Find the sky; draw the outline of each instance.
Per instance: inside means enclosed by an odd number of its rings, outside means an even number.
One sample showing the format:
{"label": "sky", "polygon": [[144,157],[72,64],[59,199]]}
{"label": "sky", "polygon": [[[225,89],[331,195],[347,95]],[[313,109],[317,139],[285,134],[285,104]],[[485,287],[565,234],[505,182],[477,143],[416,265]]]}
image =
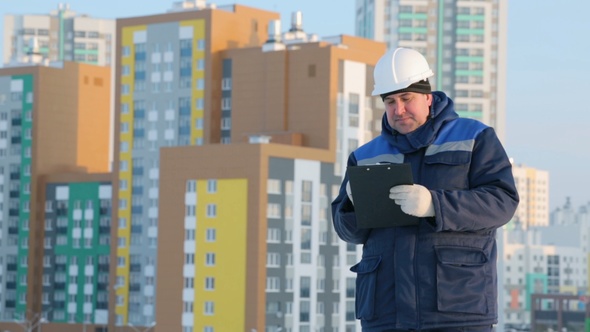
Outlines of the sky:
{"label": "sky", "polygon": [[[589,40],[590,22],[587,16],[590,11],[590,0],[568,0],[566,4],[552,0],[509,0],[508,9],[507,38],[506,133],[504,144],[508,155],[518,164],[549,172],[550,182],[550,211],[565,204],[566,198],[570,197],[574,208],[590,203],[590,109],[587,96],[590,92],[590,44]],[[245,0],[229,2],[207,0],[220,6],[236,3],[280,13],[283,32],[290,27],[292,12],[302,11],[304,31],[323,37],[343,34],[354,35],[355,0]],[[99,18],[119,18],[149,15],[162,13],[170,9],[174,1],[160,0],[72,0],[60,2],[69,3],[71,11]],[[47,14],[58,7],[60,1],[44,0],[0,0],[0,36],[3,35],[4,14]],[[4,48],[0,44],[0,55]]]}

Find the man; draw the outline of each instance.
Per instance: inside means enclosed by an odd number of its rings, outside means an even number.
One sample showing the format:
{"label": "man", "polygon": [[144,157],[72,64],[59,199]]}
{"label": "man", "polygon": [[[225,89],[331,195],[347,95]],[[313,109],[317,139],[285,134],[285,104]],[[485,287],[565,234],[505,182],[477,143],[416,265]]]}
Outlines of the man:
{"label": "man", "polygon": [[354,195],[345,176],[338,196],[332,204],[333,223],[338,236],[348,243],[363,244],[363,259],[350,270],[357,273],[356,290],[356,317],[361,320],[363,331],[400,331],[423,330],[450,332],[461,331],[482,332],[491,330],[497,319],[496,229],[507,223],[513,216],[519,201],[512,173],[511,164],[493,129],[475,120],[460,118],[454,109],[453,101],[440,91],[432,92],[428,79],[434,75],[425,58],[415,50],[399,48],[387,52],[377,63],[374,73],[375,84],[372,95],[380,95],[385,105],[381,135],[351,153],[348,166],[373,164],[377,161],[411,164],[415,184],[394,186],[388,194],[392,204],[398,204],[404,213],[419,217],[419,225],[366,229],[357,228],[354,205]]}

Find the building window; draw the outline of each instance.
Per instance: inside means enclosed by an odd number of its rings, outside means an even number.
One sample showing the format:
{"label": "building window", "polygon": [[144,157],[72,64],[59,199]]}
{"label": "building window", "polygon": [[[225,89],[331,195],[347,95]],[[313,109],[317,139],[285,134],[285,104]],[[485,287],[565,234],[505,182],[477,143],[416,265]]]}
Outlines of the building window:
{"label": "building window", "polygon": [[266,266],[269,267],[280,267],[280,253],[267,253],[267,262]]}
{"label": "building window", "polygon": [[208,204],[207,207],[207,216],[208,218],[212,218],[216,217],[216,204]]}
{"label": "building window", "polygon": [[232,79],[227,77],[222,79],[222,90],[224,91],[231,90],[232,83]]}
{"label": "building window", "polygon": [[215,289],[215,278],[213,277],[206,277],[205,280],[205,290],[211,291]]}
{"label": "building window", "polygon": [[221,119],[221,129],[223,130],[227,130],[231,129],[231,118],[227,117],[225,117]]}
{"label": "building window", "polygon": [[281,205],[276,203],[268,203],[267,208],[267,218],[270,218],[277,219],[281,218]]}
{"label": "building window", "polygon": [[197,50],[201,51],[205,50],[205,41],[204,39],[200,39],[198,40],[197,41]]}
{"label": "building window", "polygon": [[187,183],[186,191],[189,193],[193,193],[196,192],[196,181],[194,180],[188,180]]}
{"label": "building window", "polygon": [[206,301],[204,304],[204,315],[213,315],[214,313],[214,302],[210,301]]}
{"label": "building window", "polygon": [[[197,110],[203,110],[204,108],[204,99],[202,98],[197,98],[195,101],[195,106]],[[199,128],[202,129],[202,128],[203,127]]]}
{"label": "building window", "polygon": [[231,110],[231,98],[225,97],[227,98],[222,98],[222,102],[221,109],[224,110]]}
{"label": "building window", "polygon": [[280,281],[279,277],[267,277],[266,282],[266,291],[269,292],[279,292],[280,290]]}
{"label": "building window", "polygon": [[205,86],[205,82],[204,79],[200,78],[198,79],[197,79],[195,83],[196,89],[197,90],[204,90]]}
{"label": "building window", "polygon": [[216,239],[216,229],[212,228],[208,228],[206,231],[206,241],[209,242],[214,242]]}
{"label": "building window", "polygon": [[277,179],[268,179],[267,182],[267,193],[270,194],[280,194],[281,192],[281,181]]}
{"label": "building window", "polygon": [[205,262],[207,266],[214,266],[215,264],[215,253],[206,253],[206,260]]}
{"label": "building window", "polygon": [[304,181],[306,180],[302,181],[302,190],[301,195],[302,193],[301,201],[304,202],[311,202],[312,200],[312,182],[310,181]]}
{"label": "building window", "polygon": [[185,277],[184,280],[184,288],[187,289],[193,289],[194,287],[194,278],[190,277]]}
{"label": "building window", "polygon": [[208,184],[207,188],[207,192],[210,193],[216,193],[217,191],[217,180],[213,179],[209,179],[207,183]]}
{"label": "building window", "polygon": [[277,228],[269,228],[267,231],[267,243],[280,243],[281,237],[281,230]]}

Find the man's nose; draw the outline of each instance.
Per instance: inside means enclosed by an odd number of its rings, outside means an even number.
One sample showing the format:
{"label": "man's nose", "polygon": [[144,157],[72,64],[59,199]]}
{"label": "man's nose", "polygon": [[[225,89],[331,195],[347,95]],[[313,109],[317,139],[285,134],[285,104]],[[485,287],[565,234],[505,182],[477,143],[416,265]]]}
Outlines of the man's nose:
{"label": "man's nose", "polygon": [[394,108],[394,114],[399,115],[405,113],[405,105],[402,103],[397,103]]}

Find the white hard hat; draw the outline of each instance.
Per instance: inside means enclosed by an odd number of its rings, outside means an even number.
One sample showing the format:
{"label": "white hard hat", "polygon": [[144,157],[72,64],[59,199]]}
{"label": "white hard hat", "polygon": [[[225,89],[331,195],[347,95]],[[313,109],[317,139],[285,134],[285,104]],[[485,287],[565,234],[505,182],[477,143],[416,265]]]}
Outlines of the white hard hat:
{"label": "white hard hat", "polygon": [[372,93],[373,96],[387,93],[406,88],[412,84],[428,78],[434,75],[423,55],[413,49],[403,48],[391,49],[381,57],[377,63],[374,70],[374,89]]}

